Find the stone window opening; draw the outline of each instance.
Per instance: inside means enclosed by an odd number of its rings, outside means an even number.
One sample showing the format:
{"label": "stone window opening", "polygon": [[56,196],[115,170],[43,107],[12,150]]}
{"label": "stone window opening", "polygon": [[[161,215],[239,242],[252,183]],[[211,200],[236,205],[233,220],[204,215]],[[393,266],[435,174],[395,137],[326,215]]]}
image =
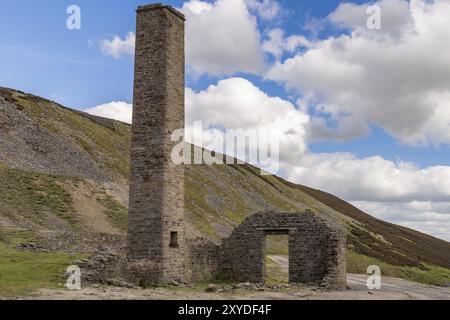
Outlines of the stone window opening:
{"label": "stone window opening", "polygon": [[173,248],[177,248],[179,247],[178,238],[178,232],[174,231],[170,233],[170,240],[169,247]]}

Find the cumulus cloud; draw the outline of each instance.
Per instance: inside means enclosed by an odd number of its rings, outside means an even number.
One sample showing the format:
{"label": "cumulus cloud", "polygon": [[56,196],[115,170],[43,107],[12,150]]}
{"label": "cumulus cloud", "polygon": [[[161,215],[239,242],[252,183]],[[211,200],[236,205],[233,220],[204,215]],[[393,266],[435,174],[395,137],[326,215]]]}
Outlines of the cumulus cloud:
{"label": "cumulus cloud", "polygon": [[247,5],[250,10],[256,12],[258,16],[265,20],[272,20],[278,17],[284,13],[284,11],[278,2],[274,0],[245,0],[245,1]]}
{"label": "cumulus cloud", "polygon": [[419,168],[413,164],[401,161],[393,162],[377,156],[360,159],[349,153],[334,153],[332,154],[307,154],[302,157],[297,165],[285,167],[289,180],[323,190],[345,199],[364,211],[383,220],[409,227],[445,239],[450,240],[450,166],[435,166],[424,168]]}
{"label": "cumulus cloud", "polygon": [[[402,0],[380,0],[375,4],[380,8],[382,27],[382,32],[387,33],[395,37],[399,37],[410,28],[413,27],[413,21],[408,1]],[[338,27],[352,30],[356,30],[360,32],[367,32],[367,20],[369,16],[368,11],[369,6],[374,4],[363,4],[359,5],[351,3],[341,3],[338,7],[327,19]],[[371,29],[369,33],[374,33]]]}
{"label": "cumulus cloud", "polygon": [[211,85],[205,91],[196,92],[187,88],[186,97],[187,126],[191,126],[196,121],[202,121],[207,131],[212,129],[216,133],[224,128],[249,130],[254,129],[268,130],[272,136],[276,136],[280,144],[280,160],[291,163],[295,162],[302,155],[306,148],[304,127],[309,120],[309,116],[299,110],[290,102],[277,97],[271,97],[244,78],[229,78],[218,82],[217,85]]}
{"label": "cumulus cloud", "polygon": [[108,118],[120,121],[131,124],[132,120],[132,105],[128,103],[121,101],[114,101],[109,103],[104,104],[91,108],[85,109],[84,112],[97,116]]}
{"label": "cumulus cloud", "polygon": [[[189,71],[195,74],[206,74],[217,76],[229,75],[239,72],[243,72],[255,74],[259,74],[265,69],[265,62],[256,17],[250,13],[249,7],[266,19],[271,19],[280,13],[279,5],[274,0],[265,0],[261,2],[256,0],[247,1],[241,0],[217,0],[213,3],[197,0],[191,0],[184,3],[180,10],[186,15],[186,61]],[[115,36],[111,39],[101,41],[100,48],[104,54],[118,59],[124,56],[134,54],[135,44],[135,36],[134,32],[129,32],[126,37]]]}
{"label": "cumulus cloud", "polygon": [[[331,19],[352,29],[351,33],[316,41],[306,50],[273,66],[265,77],[285,84],[287,88],[298,93],[306,107],[323,114],[345,132],[354,132],[354,136],[346,136],[346,138],[354,138],[366,133],[370,125],[378,125],[402,143],[413,145],[437,145],[450,143],[450,43],[442,39],[450,39],[450,2],[441,0],[429,1],[417,0],[409,2],[405,0],[383,0],[377,3],[382,7],[382,29],[378,31],[365,30],[354,16],[368,18],[362,7],[351,4],[342,5],[331,15]],[[316,122],[315,132],[322,134],[331,130],[322,123]]]}
{"label": "cumulus cloud", "polygon": [[181,10],[186,16],[186,57],[187,63],[193,73],[216,75],[229,75],[237,72],[260,73],[264,67],[264,59],[261,48],[260,35],[255,17],[251,15],[244,0],[218,0],[212,3],[194,0],[184,3]]}
{"label": "cumulus cloud", "polygon": [[290,170],[289,178],[294,181],[328,191],[351,201],[379,201],[390,202],[429,201],[450,201],[450,166],[436,166],[423,169],[417,167],[411,163],[400,161],[396,163],[377,156],[359,159],[355,155],[347,153],[335,153],[333,154],[309,154],[302,157],[298,166]]}
{"label": "cumulus cloud", "polygon": [[123,38],[116,36],[109,40],[104,40],[100,42],[100,47],[103,53],[108,56],[112,56],[113,58],[118,59],[124,56],[130,55],[134,55],[135,46],[135,42],[136,38],[134,32],[130,32]]}
{"label": "cumulus cloud", "polygon": [[[186,125],[187,131],[192,131],[196,121],[202,121],[204,128],[204,136],[210,140],[214,139],[214,135],[222,136],[226,129],[259,130],[276,137],[280,150],[280,160],[289,163],[295,163],[307,148],[305,138],[306,134],[305,127],[309,120],[309,116],[297,108],[290,102],[277,97],[270,96],[261,90],[249,81],[242,78],[230,78],[219,81],[216,85],[210,85],[206,90],[197,92],[186,87]],[[132,105],[125,102],[115,101],[84,110],[90,114],[130,123],[132,119]]]}
{"label": "cumulus cloud", "polygon": [[413,201],[405,203],[399,202],[388,203],[382,202],[354,201],[352,204],[364,211],[380,219],[411,228],[450,241],[450,202]]}
{"label": "cumulus cloud", "polygon": [[295,52],[297,48],[302,47],[308,47],[311,43],[305,37],[297,35],[293,35],[286,38],[283,30],[279,28],[275,28],[268,32],[268,39],[265,40],[262,45],[262,49],[266,52],[274,56],[278,61],[282,56],[286,52],[291,54]]}

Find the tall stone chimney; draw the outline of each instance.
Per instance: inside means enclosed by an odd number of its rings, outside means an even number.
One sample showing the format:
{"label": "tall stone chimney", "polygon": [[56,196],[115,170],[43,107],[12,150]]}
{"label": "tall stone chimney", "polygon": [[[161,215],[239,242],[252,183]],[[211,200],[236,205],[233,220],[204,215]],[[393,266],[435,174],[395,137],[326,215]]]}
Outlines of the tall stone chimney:
{"label": "tall stone chimney", "polygon": [[185,71],[184,16],[172,7],[159,4],[152,4],[138,7],[137,13],[134,91],[132,137],[128,243],[128,256],[130,260],[152,262],[155,266],[155,282],[162,283],[173,281],[184,281],[186,277],[184,223],[184,169],[182,165],[174,165],[171,160],[172,147],[178,142],[171,142],[172,131],[184,128],[185,118],[184,105]]}

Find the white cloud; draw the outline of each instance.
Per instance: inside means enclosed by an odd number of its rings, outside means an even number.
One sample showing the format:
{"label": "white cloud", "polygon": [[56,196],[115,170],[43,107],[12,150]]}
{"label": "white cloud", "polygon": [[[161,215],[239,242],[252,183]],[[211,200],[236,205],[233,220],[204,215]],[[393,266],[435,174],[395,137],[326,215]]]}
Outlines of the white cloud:
{"label": "white cloud", "polygon": [[134,32],[129,32],[126,37],[122,38],[118,36],[114,36],[111,40],[104,40],[100,42],[100,47],[104,55],[112,56],[115,60],[127,55],[134,55],[135,46],[135,42],[136,38]]}
{"label": "white cloud", "polygon": [[256,18],[250,14],[244,0],[220,0],[210,3],[195,0],[184,3],[181,10],[186,16],[186,59],[191,71],[198,74],[206,73],[212,75],[229,75],[237,72],[260,73],[264,67],[264,58],[262,52]]}
{"label": "white cloud", "polygon": [[343,198],[364,211],[383,220],[409,227],[445,239],[450,239],[450,166],[435,166],[421,169],[410,163],[402,162],[395,163],[378,156],[361,159],[352,154],[346,153],[335,153],[333,154],[307,154],[301,158],[298,164],[285,168],[289,180],[298,183],[320,189]]}
{"label": "white cloud", "polygon": [[411,163],[401,161],[396,163],[377,156],[360,159],[349,153],[335,153],[333,154],[309,154],[302,157],[298,166],[290,170],[289,178],[294,181],[328,191],[351,201],[378,201],[389,202],[428,201],[450,201],[450,166],[436,166],[423,169],[417,167]]}
{"label": "white cloud", "polygon": [[192,1],[185,2],[183,5],[184,10],[187,10],[195,14],[200,14],[203,12],[209,12],[213,9],[213,5],[210,3],[197,0],[190,0]]}
{"label": "white cloud", "polygon": [[109,103],[104,104],[91,108],[85,109],[84,112],[97,116],[108,118],[120,121],[131,124],[132,120],[132,105],[128,103],[121,101],[114,101]]}
{"label": "white cloud", "polygon": [[450,202],[415,201],[404,203],[395,202],[391,203],[377,202],[357,201],[352,204],[364,211],[380,219],[411,228],[450,241]]}
{"label": "white cloud", "polygon": [[[342,131],[353,132],[355,136],[341,135],[346,138],[355,138],[362,134],[366,134],[370,125],[378,125],[402,143],[413,145],[429,145],[450,144],[450,42],[442,40],[450,38],[450,2],[442,0],[428,1],[416,0],[409,3],[405,0],[383,0],[379,3],[382,8],[382,30],[374,32],[360,28],[353,18],[364,13],[358,5],[341,5],[332,16],[335,22],[346,23],[353,29],[350,35],[343,35],[313,42],[309,49],[273,66],[265,77],[286,84],[287,88],[294,90],[300,95],[305,106],[327,115]],[[325,131],[329,136],[334,130],[316,122],[315,132],[322,136]]]}
{"label": "white cloud", "polygon": [[[398,37],[402,35],[409,28],[413,27],[412,23],[413,23],[408,1],[402,0],[381,0],[376,3],[379,6],[381,14],[382,32],[387,33],[393,36]],[[332,23],[339,27],[353,30],[357,30],[360,32],[366,32],[373,33],[373,31],[367,29],[367,20],[370,15],[367,12],[368,7],[373,4],[363,4],[359,5],[351,3],[341,3],[338,7],[328,18]]]}
{"label": "white cloud", "polygon": [[296,35],[291,36],[287,37],[284,36],[284,31],[279,28],[269,30],[268,35],[268,39],[263,42],[262,47],[264,51],[274,56],[278,60],[281,58],[284,52],[294,53],[298,47],[307,47],[311,44],[305,37]]}
{"label": "white cloud", "polygon": [[351,140],[355,137],[361,137],[369,135],[370,131],[369,127],[365,123],[360,121],[354,117],[344,117],[338,121],[338,126],[333,128],[329,127],[325,119],[318,117],[312,117],[307,127],[307,136],[309,142],[326,141],[337,141],[339,142]]}
{"label": "white cloud", "polygon": [[[290,102],[277,97],[271,97],[247,80],[242,78],[228,78],[210,86],[204,91],[196,92],[186,87],[186,130],[193,130],[194,121],[202,121],[205,128],[204,132],[205,136],[222,135],[225,129],[239,129],[248,130],[252,129],[267,130],[279,140],[280,146],[280,161],[288,163],[295,163],[306,150],[305,127],[309,120],[309,116],[297,108]],[[89,114],[131,123],[132,117],[132,105],[125,102],[115,101],[84,110]]]}
{"label": "white cloud", "polygon": [[[258,29],[256,17],[251,14],[244,0],[217,0],[211,3],[197,0],[191,0],[184,3],[180,10],[186,15],[186,62],[188,66],[188,71],[198,75],[205,74],[216,76],[230,75],[239,72],[245,72],[259,75],[265,68],[265,61],[260,40],[261,36]],[[134,32],[129,32],[126,37],[115,36],[109,40],[104,40],[99,44],[102,52],[117,59],[127,55],[133,55],[135,47],[135,36]],[[278,4],[274,1],[250,1],[252,7],[260,14],[267,18],[278,13]]]}
{"label": "white cloud", "polygon": [[[270,142],[276,142],[279,149],[279,153],[272,149],[272,155],[265,162],[260,159],[251,163],[277,174],[281,163],[292,164],[306,151],[305,127],[309,120],[309,116],[295,107],[292,103],[277,97],[271,97],[247,80],[242,78],[228,78],[210,86],[204,91],[196,92],[186,87],[186,140],[212,150],[234,156],[234,150],[224,150],[219,141],[224,141],[227,129],[247,131],[251,130],[258,131],[258,138]],[[132,117],[132,104],[116,101],[85,110],[85,112],[95,115],[131,123]],[[259,144],[253,144],[244,149],[237,150],[237,158],[246,161],[252,161],[244,155],[255,154],[259,151]],[[204,141],[193,141],[192,137],[196,134],[202,134]],[[201,121],[204,126],[200,129],[194,126],[196,121]]]}
{"label": "white cloud", "polygon": [[217,85],[211,85],[205,91],[196,92],[187,88],[186,97],[187,127],[191,126],[196,121],[201,121],[210,130],[227,128],[248,130],[255,129],[270,130],[270,134],[275,135],[280,141],[280,161],[293,163],[302,155],[306,148],[305,139],[305,126],[309,120],[309,116],[299,110],[290,102],[277,97],[271,97],[247,80],[242,78],[229,78],[218,82]]}
{"label": "white cloud", "polygon": [[278,2],[274,0],[245,0],[246,3],[249,9],[256,12],[262,19],[267,20],[272,20],[278,17],[283,14],[284,11]]}

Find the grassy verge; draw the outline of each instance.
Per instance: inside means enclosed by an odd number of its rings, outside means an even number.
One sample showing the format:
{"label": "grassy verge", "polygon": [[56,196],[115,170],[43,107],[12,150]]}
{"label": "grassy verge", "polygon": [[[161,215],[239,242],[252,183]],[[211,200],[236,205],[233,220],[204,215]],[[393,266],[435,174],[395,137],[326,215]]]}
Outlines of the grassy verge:
{"label": "grassy verge", "polygon": [[394,266],[374,258],[365,256],[354,252],[350,250],[347,250],[347,272],[365,274],[368,266],[373,265],[377,265],[381,268],[382,275],[400,278],[421,283],[441,286],[450,282],[450,270],[442,267],[427,264],[423,264],[423,269],[415,267],[403,266]]}
{"label": "grassy verge", "polygon": [[289,236],[285,235],[269,235],[267,236],[266,237],[266,254],[271,255],[283,255],[288,256],[289,254]]}
{"label": "grassy verge", "polygon": [[76,257],[67,254],[26,252],[17,250],[3,243],[0,243],[0,297],[12,298],[25,295],[30,296],[39,288],[63,288],[64,278],[64,270],[76,259],[84,258],[80,256]]}

